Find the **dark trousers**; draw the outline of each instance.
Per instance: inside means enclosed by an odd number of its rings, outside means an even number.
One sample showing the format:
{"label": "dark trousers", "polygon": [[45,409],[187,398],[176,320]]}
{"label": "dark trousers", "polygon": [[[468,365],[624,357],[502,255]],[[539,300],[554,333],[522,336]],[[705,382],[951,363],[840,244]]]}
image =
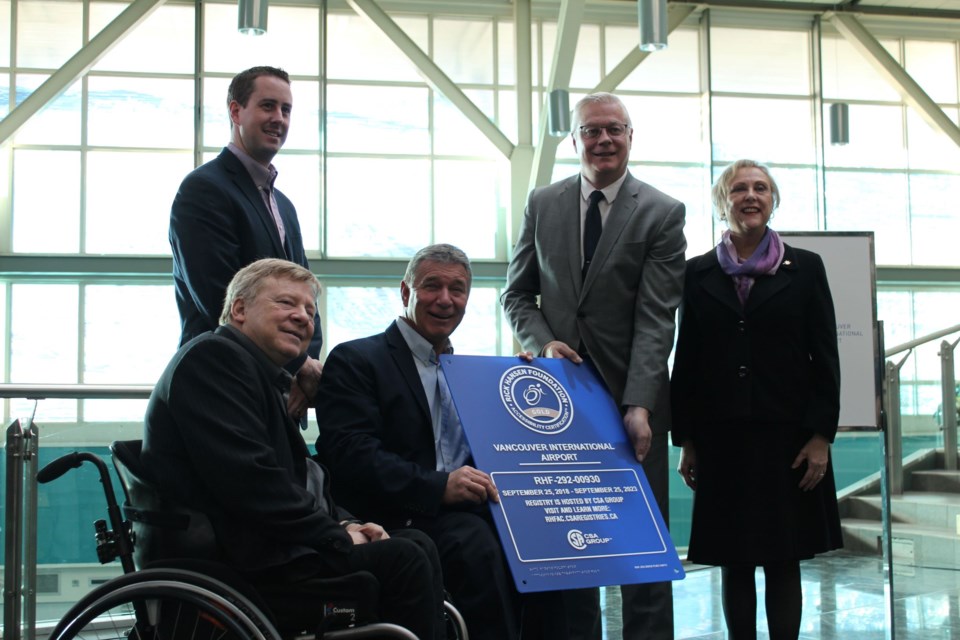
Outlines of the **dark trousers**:
{"label": "dark trousers", "polygon": [[471,640],[601,640],[601,630],[598,589],[519,594],[515,587],[489,509],[484,507],[472,510],[442,512],[437,518],[415,523],[435,541],[439,552],[446,586],[455,605],[464,617]]}
{"label": "dark trousers", "polygon": [[523,596],[524,608],[522,640],[602,640],[602,627],[598,588],[587,588],[527,594]]}
{"label": "dark trousers", "polygon": [[259,592],[283,627],[295,625],[307,630],[315,629],[323,620],[324,612],[318,601],[316,585],[311,585],[311,579],[336,577],[357,571],[367,571],[375,576],[379,585],[378,620],[403,626],[423,640],[443,640],[445,633],[443,614],[444,595],[439,557],[431,540],[421,532],[413,530],[392,531],[390,539],[353,546],[349,553],[329,552],[308,555],[280,568],[250,578],[255,589]]}
{"label": "dark trousers", "polygon": [[[622,604],[623,640],[674,640],[672,582],[620,585]],[[554,637],[562,637],[571,640],[600,640],[602,632],[599,589],[581,589],[557,592],[561,598],[549,616],[554,625],[562,625],[562,629],[554,632]],[[668,434],[654,435],[650,451],[642,465],[649,484],[665,521],[669,522]]]}
{"label": "dark trousers", "polygon": [[464,617],[471,640],[514,640],[519,637],[519,596],[512,582],[503,552],[488,509],[442,511],[437,517],[418,521],[414,523],[436,543],[443,571],[444,583],[453,603]]}
{"label": "dark trousers", "polygon": [[[621,585],[623,632],[623,640],[674,640],[672,582]],[[647,457],[642,464],[647,479],[665,522],[669,524],[669,488],[668,433],[655,434]]]}

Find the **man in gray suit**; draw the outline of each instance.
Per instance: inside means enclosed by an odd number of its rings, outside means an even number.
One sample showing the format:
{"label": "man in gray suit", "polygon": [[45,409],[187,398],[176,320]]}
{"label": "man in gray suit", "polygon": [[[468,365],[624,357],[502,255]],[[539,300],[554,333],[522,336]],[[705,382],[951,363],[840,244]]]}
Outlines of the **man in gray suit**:
{"label": "man in gray suit", "polygon": [[[685,265],[684,204],[634,178],[627,170],[633,130],[627,109],[616,96],[602,92],[582,98],[574,108],[573,144],[580,157],[580,174],[531,192],[509,270],[502,304],[520,344],[535,355],[570,359],[578,364],[586,356],[593,361],[622,412],[624,426],[664,517],[668,522],[668,433],[670,422],[667,360],[674,341],[676,307],[680,303]],[[671,583],[622,585],[624,640],[673,639]],[[578,611],[570,621],[582,638],[600,639],[598,590],[567,592],[568,612]]]}

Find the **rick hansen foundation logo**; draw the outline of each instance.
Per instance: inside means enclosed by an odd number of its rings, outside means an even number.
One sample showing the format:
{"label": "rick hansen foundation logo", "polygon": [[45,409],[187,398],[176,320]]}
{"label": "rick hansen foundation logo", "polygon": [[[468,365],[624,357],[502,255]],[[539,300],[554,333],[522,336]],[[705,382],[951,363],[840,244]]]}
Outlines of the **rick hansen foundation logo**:
{"label": "rick hansen foundation logo", "polygon": [[545,371],[529,366],[517,366],[509,369],[501,376],[499,387],[501,400],[510,415],[523,426],[539,434],[550,435],[561,433],[569,427],[572,422],[574,411],[570,396],[558,380]]}

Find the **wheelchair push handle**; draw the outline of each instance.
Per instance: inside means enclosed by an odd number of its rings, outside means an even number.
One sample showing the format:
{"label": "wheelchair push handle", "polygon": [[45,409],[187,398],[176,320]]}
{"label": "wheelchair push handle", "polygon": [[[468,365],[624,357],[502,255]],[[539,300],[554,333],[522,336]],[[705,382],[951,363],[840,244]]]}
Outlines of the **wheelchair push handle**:
{"label": "wheelchair push handle", "polygon": [[37,474],[37,481],[42,484],[50,482],[59,478],[72,469],[79,468],[85,461],[94,464],[97,468],[102,486],[103,485],[108,507],[116,505],[117,503],[107,466],[98,456],[89,452],[81,451],[75,451],[58,458],[45,465]]}
{"label": "wheelchair push handle", "polygon": [[108,515],[113,532],[104,531],[105,527],[102,520],[100,525],[94,524],[97,531],[97,551],[101,563],[108,563],[119,556],[124,573],[131,573],[135,570],[132,558],[132,546],[126,524],[123,520],[106,464],[95,454],[83,451],[75,451],[57,458],[46,465],[37,473],[37,481],[43,485],[59,478],[72,469],[79,468],[85,461],[94,464],[97,468],[107,504]]}
{"label": "wheelchair push handle", "polygon": [[79,468],[85,459],[95,463],[100,460],[89,453],[76,451],[57,458],[46,465],[37,473],[37,481],[42,484],[48,483],[59,478],[72,469]]}

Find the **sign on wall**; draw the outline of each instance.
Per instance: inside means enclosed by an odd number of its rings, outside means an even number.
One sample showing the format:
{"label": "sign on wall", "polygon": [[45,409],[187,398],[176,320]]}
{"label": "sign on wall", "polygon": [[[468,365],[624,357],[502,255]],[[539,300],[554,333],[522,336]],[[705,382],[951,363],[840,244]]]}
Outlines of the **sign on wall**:
{"label": "sign on wall", "polygon": [[812,251],[820,255],[825,266],[837,317],[838,344],[841,368],[841,400],[839,425],[841,430],[880,429],[880,365],[876,310],[876,281],[873,232],[779,232],[788,245]]}

